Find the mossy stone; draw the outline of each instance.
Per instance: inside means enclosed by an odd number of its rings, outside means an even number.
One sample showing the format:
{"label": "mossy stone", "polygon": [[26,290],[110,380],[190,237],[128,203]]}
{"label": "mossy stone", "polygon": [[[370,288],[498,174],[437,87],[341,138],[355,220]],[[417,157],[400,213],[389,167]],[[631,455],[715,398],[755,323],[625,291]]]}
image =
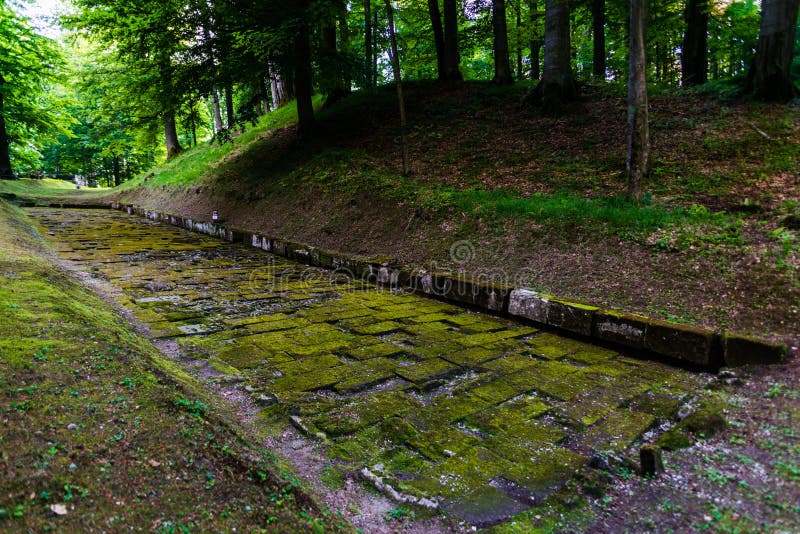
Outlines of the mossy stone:
{"label": "mossy stone", "polygon": [[661,435],[656,442],[656,445],[661,448],[668,451],[673,451],[689,447],[693,444],[693,440],[682,432],[679,428],[673,428]]}

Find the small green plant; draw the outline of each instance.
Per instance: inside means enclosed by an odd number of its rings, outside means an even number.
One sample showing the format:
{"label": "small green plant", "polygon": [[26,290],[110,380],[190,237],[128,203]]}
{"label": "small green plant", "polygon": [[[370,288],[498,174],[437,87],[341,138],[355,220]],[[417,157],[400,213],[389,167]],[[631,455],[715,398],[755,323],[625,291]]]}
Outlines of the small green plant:
{"label": "small green plant", "polygon": [[182,410],[196,417],[204,417],[210,409],[201,401],[197,400],[191,400],[182,397],[172,403],[173,405]]}
{"label": "small green plant", "polygon": [[119,381],[119,385],[126,387],[130,389],[132,389],[136,386],[135,380],[130,377],[125,377],[123,380]]}
{"label": "small green plant", "polygon": [[24,516],[24,505],[15,505],[9,509],[4,508],[0,508],[0,519],[15,518],[19,518]]}
{"label": "small green plant", "polygon": [[386,521],[401,521],[406,518],[410,516],[410,512],[406,509],[402,507],[396,507],[398,508],[391,509],[386,512]]}
{"label": "small green plant", "polygon": [[764,393],[764,397],[773,398],[782,395],[785,384],[783,383],[771,383],[769,389]]}

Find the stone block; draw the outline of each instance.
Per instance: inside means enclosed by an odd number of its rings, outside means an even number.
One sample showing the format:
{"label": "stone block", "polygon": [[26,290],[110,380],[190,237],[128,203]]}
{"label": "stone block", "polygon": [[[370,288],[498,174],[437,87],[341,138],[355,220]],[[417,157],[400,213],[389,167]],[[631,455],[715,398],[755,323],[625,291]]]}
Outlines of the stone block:
{"label": "stone block", "polygon": [[679,325],[662,321],[650,320],[647,326],[644,343],[646,349],[655,353],[672,357],[705,366],[716,364],[714,350],[716,336],[712,331],[702,328],[684,325]]}
{"label": "stone block", "polygon": [[519,289],[511,292],[509,302],[509,314],[513,316],[523,317],[542,324],[547,324],[547,319],[549,303],[549,299],[538,294],[536,292],[524,289]]}
{"label": "stone block", "polygon": [[772,343],[754,338],[735,334],[725,334],[722,338],[724,361],[726,365],[731,367],[752,364],[777,364],[786,362],[788,354],[788,350],[785,345]]}
{"label": "stone block", "polygon": [[562,329],[585,336],[591,336],[595,313],[600,309],[597,307],[554,298],[551,298],[547,310],[547,324]]}
{"label": "stone block", "polygon": [[619,312],[611,310],[601,309],[596,312],[595,323],[593,329],[593,335],[598,339],[615,343],[640,350],[645,348],[645,338],[647,327],[649,320],[644,317]]}

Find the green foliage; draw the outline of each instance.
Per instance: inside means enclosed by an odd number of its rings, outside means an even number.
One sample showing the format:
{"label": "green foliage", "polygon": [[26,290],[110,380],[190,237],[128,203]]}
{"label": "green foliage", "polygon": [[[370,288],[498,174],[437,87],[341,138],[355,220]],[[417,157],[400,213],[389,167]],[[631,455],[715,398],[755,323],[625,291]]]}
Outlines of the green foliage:
{"label": "green foliage", "polygon": [[65,131],[70,119],[64,112],[62,97],[54,87],[56,80],[61,76],[64,65],[61,53],[56,43],[50,39],[36,33],[27,20],[19,15],[6,2],[0,2],[0,114],[5,120],[6,132],[9,139],[12,165],[22,173],[29,172],[34,168],[39,158],[42,145],[57,133]]}
{"label": "green foliage", "polygon": [[59,134],[45,149],[41,165],[44,173],[63,175],[82,175],[93,185],[115,186],[137,174],[153,163],[157,153],[154,148],[155,140],[151,128],[136,120],[136,110],[125,101],[126,90],[123,86],[127,81],[117,75],[125,68],[114,55],[89,44],[82,40],[75,39],[70,50],[70,68],[73,75],[59,87],[65,96],[66,112],[75,119],[68,133]]}

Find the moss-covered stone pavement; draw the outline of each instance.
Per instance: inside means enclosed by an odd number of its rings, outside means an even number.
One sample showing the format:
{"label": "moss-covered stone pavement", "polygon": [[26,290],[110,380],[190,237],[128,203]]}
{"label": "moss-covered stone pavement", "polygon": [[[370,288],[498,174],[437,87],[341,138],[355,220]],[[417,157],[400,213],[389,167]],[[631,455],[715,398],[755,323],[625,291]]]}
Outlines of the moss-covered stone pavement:
{"label": "moss-covered stone pavement", "polygon": [[710,377],[633,357],[516,323],[405,293],[394,293],[291,262],[242,245],[232,244],[110,210],[65,210],[36,208],[27,210],[62,257],[122,290],[118,300],[158,337],[178,342],[182,361],[194,362],[211,382],[237,384],[261,407],[256,424],[277,431],[291,424],[327,444],[326,451],[342,470],[356,472],[417,504],[440,508],[478,526],[499,522],[539,502],[570,480],[598,451],[623,450],[670,418]]}

